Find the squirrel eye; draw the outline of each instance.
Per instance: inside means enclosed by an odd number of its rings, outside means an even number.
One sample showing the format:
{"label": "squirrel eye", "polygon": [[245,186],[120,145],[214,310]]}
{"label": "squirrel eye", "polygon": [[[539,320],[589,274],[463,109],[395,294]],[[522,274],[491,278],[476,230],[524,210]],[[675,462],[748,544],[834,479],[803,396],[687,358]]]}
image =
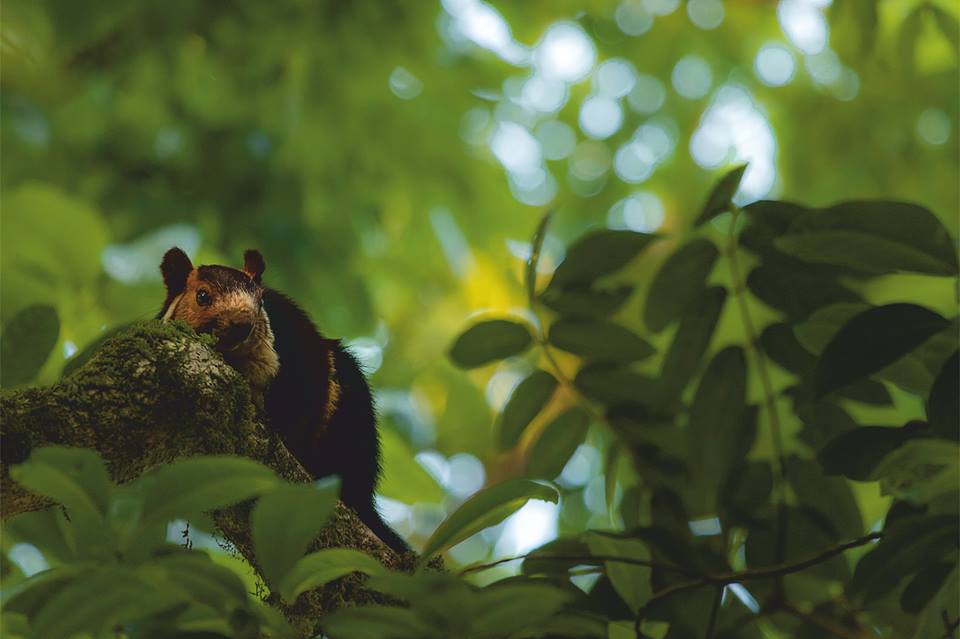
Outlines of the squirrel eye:
{"label": "squirrel eye", "polygon": [[203,306],[209,306],[212,302],[212,298],[208,292],[204,289],[197,290],[196,300],[198,305]]}

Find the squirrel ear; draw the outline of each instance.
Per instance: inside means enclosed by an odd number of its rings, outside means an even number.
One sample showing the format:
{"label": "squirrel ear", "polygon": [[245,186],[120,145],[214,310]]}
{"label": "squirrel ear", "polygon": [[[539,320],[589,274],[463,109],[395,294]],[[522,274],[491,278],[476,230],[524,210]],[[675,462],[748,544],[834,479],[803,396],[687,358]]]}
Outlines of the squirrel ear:
{"label": "squirrel ear", "polygon": [[243,270],[255,283],[260,284],[262,275],[266,268],[264,260],[260,252],[253,249],[248,249],[244,254],[244,265]]}
{"label": "squirrel ear", "polygon": [[193,269],[193,266],[189,258],[184,251],[177,247],[168,250],[165,254],[160,266],[166,288],[170,297],[180,294],[185,289],[187,278]]}

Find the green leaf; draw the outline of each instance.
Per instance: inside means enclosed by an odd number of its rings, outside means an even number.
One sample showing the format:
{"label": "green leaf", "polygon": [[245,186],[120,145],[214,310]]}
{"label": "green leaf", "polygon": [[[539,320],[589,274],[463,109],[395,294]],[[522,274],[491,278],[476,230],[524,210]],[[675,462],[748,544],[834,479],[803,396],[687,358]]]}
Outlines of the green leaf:
{"label": "green leaf", "polygon": [[912,639],[925,639],[929,637],[941,637],[944,630],[943,617],[945,610],[948,617],[955,620],[960,612],[958,603],[960,599],[960,577],[954,561],[954,568],[945,580],[943,585],[931,599],[924,601],[925,605],[919,615]]}
{"label": "green leaf", "polygon": [[789,233],[775,241],[775,246],[782,251],[804,261],[849,267],[871,273],[914,272],[936,275],[955,276],[959,271],[956,250],[953,241],[939,219],[928,210],[916,204],[879,201],[844,202],[821,210],[808,211],[796,217],[790,227]]}
{"label": "green leaf", "polygon": [[341,608],[323,618],[324,634],[339,639],[371,639],[381,637],[389,637],[393,639],[428,639],[441,636],[429,621],[420,618],[415,611],[386,605],[369,605],[350,608]]}
{"label": "green leaf", "polygon": [[953,564],[946,562],[939,562],[931,565],[917,573],[902,592],[900,601],[902,610],[910,614],[918,614],[928,602],[932,600],[955,568]]}
{"label": "green leaf", "polygon": [[20,613],[32,619],[36,616],[37,612],[59,593],[76,581],[85,578],[96,570],[88,564],[77,563],[61,566],[40,572],[11,587],[4,586],[2,616],[12,613]]}
{"label": "green leaf", "polygon": [[637,402],[651,406],[661,400],[656,380],[647,376],[622,367],[606,364],[591,364],[581,367],[574,380],[574,386],[590,399],[606,404],[615,404],[629,402]]}
{"label": "green leaf", "polygon": [[74,525],[72,532],[78,539],[78,546],[74,549],[80,554],[86,556],[102,556],[107,553],[112,542],[110,535],[105,532],[105,519],[112,491],[112,484],[103,461],[95,452],[87,449],[58,447],[44,447],[33,450],[27,461],[10,469],[10,477],[32,492],[48,497],[66,508]]}
{"label": "green leaf", "polygon": [[81,367],[94,356],[101,346],[108,340],[133,326],[133,323],[126,323],[114,327],[102,333],[89,343],[75,355],[66,361],[61,372],[61,377],[68,376]]}
{"label": "green leaf", "polygon": [[874,469],[886,455],[898,448],[905,442],[917,436],[919,429],[909,426],[901,428],[870,426],[857,428],[842,433],[827,443],[818,455],[818,459],[827,474],[841,474],[851,479],[866,481],[870,479]]}
{"label": "green leaf", "polygon": [[690,409],[687,438],[690,455],[690,469],[693,475],[692,484],[699,512],[691,512],[694,516],[715,514],[716,510],[716,499],[718,488],[724,484],[732,468],[743,456],[737,453],[744,447],[743,440],[756,434],[742,427],[746,403],[746,360],[741,347],[728,347],[717,354],[709,364],[701,379]]}
{"label": "green leaf", "polygon": [[694,223],[694,227],[700,226],[721,214],[730,210],[732,199],[739,187],[743,176],[747,168],[746,163],[732,169],[719,180],[710,193],[702,211]]}
{"label": "green leaf", "polygon": [[746,206],[742,209],[748,216],[749,222],[740,233],[739,240],[739,245],[768,261],[780,261],[795,262],[774,247],[774,240],[787,231],[793,220],[802,213],[810,209],[797,203],[769,200],[760,200]]}
{"label": "green leaf", "polygon": [[[605,562],[605,571],[618,595],[630,608],[635,614],[648,601],[653,591],[650,583],[651,571],[650,567],[619,562]],[[650,552],[645,543],[635,539],[622,538],[600,533],[588,533],[584,538],[593,554],[628,558],[647,561],[651,560]]]}
{"label": "green leaf", "polygon": [[772,308],[782,311],[793,321],[803,320],[815,310],[828,305],[841,302],[862,302],[862,298],[856,293],[822,273],[812,272],[776,262],[768,262],[760,265],[751,271],[747,279],[747,287],[757,298]]}
{"label": "green leaf", "polygon": [[905,577],[940,561],[949,553],[956,551],[956,537],[960,534],[955,514],[913,517],[899,521],[884,531],[884,536],[874,549],[860,559],[848,588],[848,595],[865,604],[875,601],[895,588]]}
{"label": "green leaf", "polygon": [[38,511],[23,513],[4,523],[3,530],[6,542],[13,543],[27,542],[38,548],[48,560],[52,559],[62,563],[69,563],[75,558],[75,553],[72,547],[72,536],[68,537],[58,521],[64,518],[63,509],[56,507]]}
{"label": "green leaf", "polygon": [[609,289],[596,289],[583,285],[566,288],[558,287],[548,287],[541,295],[540,299],[549,308],[564,317],[581,318],[606,317],[614,313],[623,306],[633,291],[633,286],[621,286]]}
{"label": "green leaf", "polygon": [[471,629],[473,636],[488,637],[508,637],[549,619],[557,613],[561,607],[572,599],[571,593],[544,582],[529,581],[514,583],[497,582],[485,588],[477,594],[477,616],[471,621]]}
{"label": "green leaf", "polygon": [[328,520],[336,505],[339,492],[339,479],[335,478],[331,481],[325,481],[312,485],[282,485],[260,496],[251,514],[251,532],[258,561],[264,577],[269,584],[277,584],[281,582],[293,566],[305,553],[309,544]]}
{"label": "green leaf", "polygon": [[888,453],[873,469],[870,476],[872,480],[880,480],[883,494],[893,494],[902,499],[917,503],[929,503],[941,495],[956,492],[960,486],[960,446],[954,441],[934,439],[914,439],[904,443],[898,448]]}
{"label": "green leaf", "polygon": [[645,340],[622,326],[609,322],[560,319],[551,326],[549,334],[549,342],[561,349],[594,361],[606,361],[626,363],[644,359],[655,353],[654,347]]}
{"label": "green leaf", "polygon": [[60,329],[59,317],[55,308],[47,305],[34,305],[23,309],[6,322],[0,335],[0,384],[6,388],[27,383],[35,379],[58,341]]}
{"label": "green leaf", "polygon": [[425,545],[419,562],[424,563],[437,553],[466,539],[483,529],[497,524],[518,510],[531,499],[535,499],[557,503],[559,498],[557,491],[548,485],[525,479],[513,479],[502,483],[483,489],[471,497],[441,523]]}
{"label": "green leaf", "polygon": [[179,518],[189,519],[193,515],[234,504],[259,495],[280,486],[281,482],[271,469],[249,459],[226,456],[205,456],[179,460],[169,465],[161,467],[141,477],[136,483],[142,491],[144,503],[143,527],[155,522],[164,522]]}
{"label": "green leaf", "polygon": [[712,241],[697,237],[675,251],[663,264],[651,284],[644,309],[644,320],[648,328],[655,332],[659,332],[672,322],[680,318],[705,287],[706,280],[713,268],[719,253]]}
{"label": "green leaf", "polygon": [[589,283],[602,276],[618,270],[626,265],[652,242],[658,239],[657,235],[648,234],[624,230],[600,230],[587,235],[576,242],[568,248],[566,256],[555,272],[551,286],[568,287],[572,285]]}
{"label": "green leaf", "polygon": [[498,445],[502,449],[509,449],[517,444],[526,428],[550,400],[557,386],[557,380],[550,374],[542,370],[535,370],[516,387],[507,402],[500,417]]}
{"label": "green leaf", "polygon": [[942,8],[932,3],[926,3],[932,13],[936,23],[941,32],[948,41],[954,50],[956,56],[960,56],[960,24],[955,16],[950,14]]}
{"label": "green leaf", "polygon": [[32,620],[32,627],[36,636],[48,639],[66,639],[82,632],[97,634],[123,624],[133,622],[168,609],[181,601],[174,593],[152,587],[137,576],[134,572],[120,568],[103,568],[95,572],[75,580],[48,600]]}
{"label": "green leaf", "polygon": [[907,75],[912,75],[916,72],[915,65],[916,57],[915,53],[917,41],[924,29],[924,22],[926,10],[925,3],[921,3],[914,7],[912,11],[903,19],[900,25],[897,43],[903,69]]}
{"label": "green leaf", "polygon": [[534,304],[536,297],[536,280],[537,268],[543,244],[546,234],[546,230],[552,217],[553,211],[548,211],[541,219],[531,241],[531,253],[526,265],[525,274],[525,285],[528,295],[528,299],[531,306]]}
{"label": "green leaf", "polygon": [[960,440],[960,394],[957,389],[960,388],[960,351],[954,351],[953,355],[947,359],[935,381],[926,404],[926,409],[931,435],[945,439]]}
{"label": "green leaf", "polygon": [[720,497],[720,503],[728,518],[737,523],[750,523],[753,513],[767,503],[772,490],[773,482],[773,474],[768,462],[750,461],[741,463],[730,471]]}
{"label": "green leaf", "polygon": [[824,520],[830,523],[835,539],[840,540],[852,539],[864,534],[864,525],[856,499],[846,479],[826,476],[819,465],[813,462],[801,459],[796,456],[792,456],[785,460],[785,474],[801,506],[819,513]]}
{"label": "green leaf", "polygon": [[589,416],[582,408],[572,408],[555,418],[540,434],[529,453],[527,463],[527,471],[531,476],[551,480],[560,474],[568,461],[585,438],[589,425]]}
{"label": "green leaf", "polygon": [[249,602],[246,587],[238,575],[233,571],[212,561],[209,555],[199,552],[179,552],[153,558],[139,567],[138,573],[144,581],[159,590],[176,594],[183,600],[201,603],[219,611],[230,611],[249,608]]}
{"label": "green leaf", "polygon": [[348,548],[332,548],[318,551],[299,558],[279,583],[278,590],[285,601],[292,602],[302,593],[354,572],[358,572],[368,575],[386,575],[390,572],[370,555]]}
{"label": "green leaf", "polygon": [[698,370],[702,359],[708,347],[721,313],[727,292],[721,287],[709,287],[702,292],[684,314],[662,364],[659,382],[660,390],[664,399],[663,403],[668,404],[677,400]]}
{"label": "green leaf", "polygon": [[869,309],[855,316],[834,335],[823,351],[815,373],[815,395],[820,397],[860,379],[874,374],[909,353],[936,333],[949,327],[950,323],[938,314],[917,305],[900,303]]}
{"label": "green leaf", "polygon": [[459,336],[451,348],[449,355],[454,364],[462,368],[472,368],[522,353],[531,345],[533,338],[529,329],[525,324],[509,320],[497,319],[477,322]]}

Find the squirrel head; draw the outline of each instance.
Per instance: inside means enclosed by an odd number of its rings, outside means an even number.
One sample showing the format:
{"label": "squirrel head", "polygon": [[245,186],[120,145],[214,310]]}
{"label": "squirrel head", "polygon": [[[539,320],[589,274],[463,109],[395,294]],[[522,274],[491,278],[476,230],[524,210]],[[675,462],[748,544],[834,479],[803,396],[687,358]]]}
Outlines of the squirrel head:
{"label": "squirrel head", "polygon": [[261,278],[266,266],[263,258],[257,250],[246,250],[242,270],[220,265],[203,265],[194,267],[188,256],[181,249],[174,247],[167,251],[160,266],[167,293],[162,316],[163,321],[184,320],[197,332],[213,334],[217,341],[217,349],[225,353],[242,350],[250,341],[262,333],[261,326],[266,323],[266,314],[262,307],[263,288]]}

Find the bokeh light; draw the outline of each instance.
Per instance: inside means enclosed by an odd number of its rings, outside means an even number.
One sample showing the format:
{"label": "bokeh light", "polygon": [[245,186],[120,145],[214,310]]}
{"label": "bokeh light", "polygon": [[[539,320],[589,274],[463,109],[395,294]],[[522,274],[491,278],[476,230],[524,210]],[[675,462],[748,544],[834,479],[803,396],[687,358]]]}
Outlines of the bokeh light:
{"label": "bokeh light", "polygon": [[640,74],[635,79],[634,87],[627,96],[627,101],[633,111],[647,115],[654,113],[663,106],[666,96],[666,90],[662,82],[652,75]]}
{"label": "bokeh light", "polygon": [[758,52],[754,62],[754,70],[759,80],[768,86],[777,87],[786,85],[793,79],[796,69],[796,63],[793,55],[787,47],[776,43],[769,43],[762,46]]}
{"label": "bokeh light", "polygon": [[603,96],[595,95],[587,98],[582,104],[579,116],[580,127],[587,136],[596,139],[606,139],[618,131],[623,121],[623,111],[619,104],[616,100]]}
{"label": "bokeh light", "polygon": [[612,98],[620,98],[625,96],[634,88],[636,81],[636,70],[630,62],[621,58],[615,58],[606,61],[599,65],[594,76],[594,86],[597,93]]}
{"label": "bokeh light", "polygon": [[650,12],[646,9],[642,0],[625,0],[617,6],[614,14],[616,23],[623,33],[632,36],[639,36],[650,30],[653,25],[653,17]]}
{"label": "bokeh light", "polygon": [[578,82],[586,77],[592,69],[596,58],[596,50],[593,42],[580,26],[571,22],[559,22],[550,26],[537,46],[534,56],[536,70],[546,78],[560,80],[570,83]]}
{"label": "bokeh light", "polygon": [[536,130],[536,138],[540,143],[543,156],[549,160],[559,160],[567,158],[573,151],[577,143],[576,135],[572,127],[563,122],[556,120],[550,120],[540,124]]}
{"label": "bokeh light", "polygon": [[805,54],[815,54],[823,50],[828,40],[828,26],[821,7],[822,3],[815,0],[780,0],[777,10],[777,14],[784,33],[793,44]]}
{"label": "bokeh light", "polygon": [[607,218],[607,225],[612,228],[629,230],[647,233],[653,232],[660,228],[663,223],[665,216],[664,206],[660,198],[652,192],[644,191],[638,191],[620,200],[610,208]]}
{"label": "bokeh light", "polygon": [[924,142],[931,145],[943,145],[949,140],[951,132],[951,121],[948,115],[942,110],[938,108],[927,108],[918,115],[916,122],[916,135]]}
{"label": "bokeh light", "polygon": [[693,55],[689,55],[680,59],[674,67],[671,78],[674,89],[681,96],[688,99],[698,99],[704,97],[709,91],[712,81],[712,73],[708,64],[703,58]]}
{"label": "bokeh light", "polygon": [[724,8],[721,0],[688,0],[687,5],[687,12],[691,22],[699,28],[705,30],[711,30],[717,28],[722,24],[724,17]]}

